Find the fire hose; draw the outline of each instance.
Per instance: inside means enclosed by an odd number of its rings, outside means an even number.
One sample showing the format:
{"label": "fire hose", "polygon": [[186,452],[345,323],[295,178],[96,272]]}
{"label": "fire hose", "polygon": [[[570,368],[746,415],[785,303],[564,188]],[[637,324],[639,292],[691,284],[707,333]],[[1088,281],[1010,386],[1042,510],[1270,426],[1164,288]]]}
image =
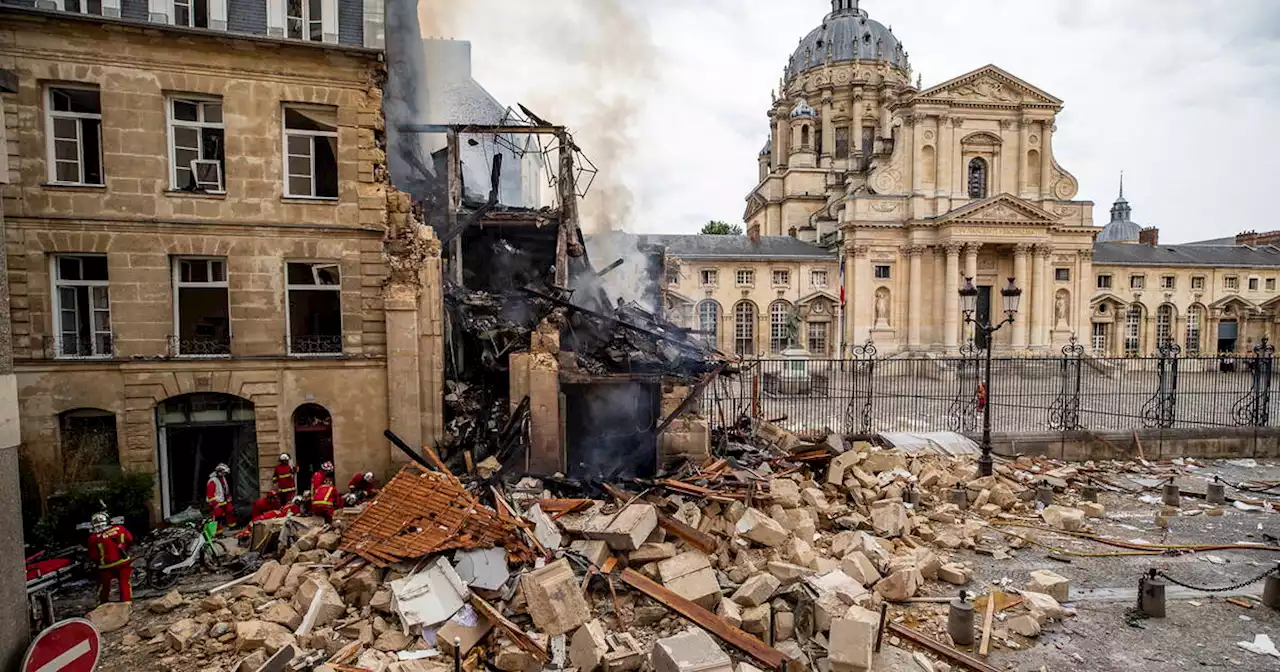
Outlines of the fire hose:
{"label": "fire hose", "polygon": [[1280,552],[1280,546],[1264,544],[1226,544],[1186,545],[1142,544],[1104,537],[1090,533],[1058,529],[1024,523],[1010,522],[992,522],[991,527],[1019,527],[1037,530],[1081,538],[1116,547],[1123,548],[1133,551],[1143,551],[1147,554],[1157,554],[1169,551],[1183,550],[1187,551],[1202,552],[1221,550],[1256,550],[1276,552]]}

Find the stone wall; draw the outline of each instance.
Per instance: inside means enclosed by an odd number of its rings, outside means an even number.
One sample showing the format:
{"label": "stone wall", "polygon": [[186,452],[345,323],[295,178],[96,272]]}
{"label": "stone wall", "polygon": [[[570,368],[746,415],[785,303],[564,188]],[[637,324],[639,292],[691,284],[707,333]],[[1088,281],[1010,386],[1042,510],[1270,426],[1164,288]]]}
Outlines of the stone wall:
{"label": "stone wall", "polygon": [[1011,457],[1018,455],[1035,455],[1071,461],[1102,460],[1133,460],[1142,457],[1149,460],[1165,460],[1178,457],[1202,459],[1269,458],[1280,457],[1280,428],[1188,428],[1184,429],[1147,429],[1136,432],[1095,432],[997,434],[992,437],[993,450],[998,454]]}

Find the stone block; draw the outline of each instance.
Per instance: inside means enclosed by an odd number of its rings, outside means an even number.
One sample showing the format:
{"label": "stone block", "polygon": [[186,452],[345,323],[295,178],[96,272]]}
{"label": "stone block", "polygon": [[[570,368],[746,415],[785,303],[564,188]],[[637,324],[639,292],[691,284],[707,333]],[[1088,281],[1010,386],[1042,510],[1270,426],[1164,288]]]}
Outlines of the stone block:
{"label": "stone block", "polygon": [[292,606],[298,614],[305,615],[311,607],[313,600],[319,595],[320,602],[313,627],[322,627],[343,617],[346,611],[346,606],[336,589],[325,578],[318,576],[310,576],[300,584],[298,589],[292,600]]}
{"label": "stone block", "polygon": [[761,573],[750,578],[742,584],[732,596],[732,601],[746,607],[753,607],[766,604],[781,585],[781,581],[770,573]]}
{"label": "stone block", "polygon": [[849,605],[861,603],[865,603],[869,595],[867,589],[859,582],[841,570],[837,569],[819,576],[806,577],[805,582],[815,590],[819,595],[828,594],[834,595],[844,604]]}
{"label": "stone block", "polygon": [[651,662],[655,672],[733,672],[733,664],[730,658],[713,638],[700,628],[692,628],[677,635],[656,641],[651,653]]}
{"label": "stone block", "polygon": [[689,551],[658,563],[658,574],[663,584],[675,593],[708,609],[714,608],[720,600],[721,593],[717,579],[708,557],[699,551]]}
{"label": "stone block", "polygon": [[524,574],[521,580],[522,592],[528,604],[528,612],[537,627],[551,637],[572,631],[589,620],[591,612],[570,564],[563,558],[542,568]]}
{"label": "stone block", "polygon": [[661,542],[663,543],[644,543],[637,549],[628,554],[628,561],[633,566],[650,562],[660,561],[672,558],[676,556],[676,548],[674,543]]}
{"label": "stone block", "polygon": [[289,633],[283,626],[259,620],[238,622],[235,626],[236,639],[235,652],[251,652],[259,649],[266,648],[268,639],[275,635]]}
{"label": "stone block", "polygon": [[741,627],[742,623],[742,609],[734,600],[727,598],[722,598],[716,610],[716,614],[735,627]]}
{"label": "stone block", "polygon": [[102,633],[109,633],[120,629],[127,625],[131,617],[132,605],[126,602],[108,602],[100,605],[88,613],[85,617]]}
{"label": "stone block", "polygon": [[775,615],[774,628],[776,640],[781,641],[791,639],[794,635],[795,618],[793,612],[779,612]]}
{"label": "stone block", "polygon": [[269,595],[273,595],[281,589],[290,571],[290,566],[280,565],[278,564],[273,567],[262,585],[264,592]]}
{"label": "stone block", "polygon": [[769,604],[764,604],[754,607],[746,608],[742,610],[742,622],[741,629],[749,633],[761,636],[768,632],[770,625],[771,613]]}
{"label": "stone block", "polygon": [[543,666],[534,656],[513,643],[508,643],[499,648],[494,656],[494,666],[504,672],[541,672]]}
{"label": "stone block", "polygon": [[1069,601],[1069,594],[1070,580],[1050,570],[1038,570],[1030,573],[1030,579],[1025,590],[1049,595],[1060,603]]}
{"label": "stone block", "polygon": [[784,557],[791,563],[798,565],[813,568],[817,557],[810,543],[794,536],[784,543],[783,549]]}
{"label": "stone block", "polygon": [[770,480],[770,488],[769,492],[772,502],[788,509],[800,507],[801,499],[800,487],[795,481],[788,478],[774,478]]}
{"label": "stone block", "polygon": [[580,553],[592,564],[597,567],[602,567],[605,562],[610,555],[608,544],[603,541],[593,540],[575,540],[570,545],[570,549]]}
{"label": "stone block", "polygon": [[602,664],[609,647],[606,641],[606,634],[603,626],[599,620],[593,619],[578,628],[572,636],[569,651],[569,659],[571,664],[581,672],[595,672]]}
{"label": "stone block", "polygon": [[767,568],[769,573],[776,577],[783,585],[789,585],[806,577],[815,574],[815,571],[811,568],[785,562],[774,561],[768,563]]}
{"label": "stone block", "polygon": [[635,672],[641,669],[646,661],[646,657],[641,644],[631,633],[613,633],[605,636],[610,649],[604,656],[603,672]]}
{"label": "stone block", "polygon": [[926,580],[933,580],[937,578],[941,567],[941,562],[935,553],[927,547],[921,547],[913,550],[913,556],[915,560],[915,566],[921,575]]}
{"label": "stone block", "polygon": [[657,526],[657,513],[653,505],[646,503],[632,503],[620,512],[605,514],[599,514],[588,521],[582,533],[586,538],[605,541],[611,549],[629,551],[638,549],[648,538]]}
{"label": "stone block", "polygon": [[840,566],[843,572],[865,586],[872,586],[882,578],[875,566],[862,551],[852,551],[842,559]]}
{"label": "stone block", "polygon": [[954,585],[966,585],[970,580],[971,572],[961,565],[952,563],[941,566],[938,572],[938,579]]}
{"label": "stone block", "polygon": [[826,483],[830,485],[841,486],[843,485],[846,470],[858,464],[862,460],[862,455],[854,451],[850,450],[840,454],[835,457],[829,462],[826,478]]}
{"label": "stone block", "polygon": [[1089,518],[1103,518],[1106,514],[1106,510],[1104,505],[1094,502],[1082,502],[1081,507],[1085,516]]}
{"label": "stone block", "polygon": [[818,488],[811,487],[805,488],[801,491],[801,501],[819,511],[825,511],[831,507],[824,493]]}
{"label": "stone block", "polygon": [[1032,616],[1028,614],[1022,614],[1009,619],[1005,624],[1009,630],[1025,637],[1038,637],[1041,632],[1041,627],[1039,622]]}
{"label": "stone block", "polygon": [[148,606],[149,610],[154,613],[161,614],[166,614],[186,603],[179,591],[175,589],[165,594],[163,597],[153,600]]}
{"label": "stone block", "polygon": [[875,591],[888,601],[901,602],[914,596],[922,584],[923,579],[918,571],[914,567],[897,570],[883,579],[875,585]]}
{"label": "stone block", "polygon": [[289,603],[281,602],[275,602],[261,614],[262,620],[281,625],[291,630],[297,629],[301,623],[301,616]]}
{"label": "stone block", "polygon": [[871,669],[875,641],[879,626],[880,617],[878,613],[858,607],[851,607],[844,616],[833,621],[830,631],[828,657],[834,670],[867,670]]}
{"label": "stone block", "polygon": [[865,471],[871,474],[875,474],[896,469],[901,469],[905,470],[907,465],[905,456],[901,453],[896,451],[882,451],[870,452],[860,466]]}
{"label": "stone block", "polygon": [[900,536],[908,530],[908,521],[905,506],[900,502],[885,501],[875,503],[871,509],[872,524],[877,536],[888,538],[895,538]]}
{"label": "stone block", "polygon": [[1041,516],[1048,525],[1069,531],[1078,531],[1083,526],[1084,514],[1082,510],[1070,507],[1065,507],[1057,505],[1050,505],[1041,511]]}
{"label": "stone block", "polygon": [[748,509],[739,519],[735,526],[735,530],[737,534],[759,545],[771,547],[779,546],[785,542],[789,535],[786,529],[775,520],[754,509]]}
{"label": "stone block", "polygon": [[1048,619],[1061,620],[1066,618],[1067,612],[1054,597],[1046,593],[1030,591],[1024,591],[1022,595],[1024,600],[1024,605],[1034,614],[1039,614]]}
{"label": "stone block", "polygon": [[398,630],[388,630],[379,634],[372,645],[375,650],[386,652],[397,652],[405,649],[411,645],[413,641],[409,636]]}

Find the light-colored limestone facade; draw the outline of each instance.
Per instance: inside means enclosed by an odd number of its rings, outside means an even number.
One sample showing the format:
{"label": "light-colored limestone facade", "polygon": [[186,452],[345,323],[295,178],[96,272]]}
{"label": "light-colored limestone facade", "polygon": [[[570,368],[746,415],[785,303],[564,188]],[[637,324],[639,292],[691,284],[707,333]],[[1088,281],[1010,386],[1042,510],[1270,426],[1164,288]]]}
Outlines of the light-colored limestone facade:
{"label": "light-colored limestone facade", "polygon": [[[234,500],[243,507],[267,487],[279,453],[290,453],[305,473],[331,458],[340,474],[369,469],[384,477],[401,456],[381,435],[389,426],[412,444],[439,436],[441,376],[438,244],[412,222],[408,198],[387,186],[381,108],[382,52],[364,45],[358,29],[339,23],[338,2],[320,3],[326,14],[310,36],[243,34],[217,24],[183,28],[164,15],[132,19],[138,0],[124,0],[124,19],[0,5],[0,66],[18,73],[18,92],[4,96],[10,183],[2,188],[24,468],[45,497],[58,487],[120,469],[157,475],[156,516],[202,502],[204,479],[216,461],[232,465]],[[269,13],[280,3],[261,0]]]}
{"label": "light-colored limestone facade", "polygon": [[910,351],[954,352],[966,338],[957,291],[967,277],[983,292],[978,317],[1000,321],[999,290],[1011,276],[1024,293],[1017,321],[996,334],[995,348],[1018,351],[1048,351],[1088,328],[1094,280],[1092,202],[1075,200],[1078,181],[1054,160],[1053,139],[1063,101],[991,64],[927,89],[912,83],[908,52],[888,28],[870,19],[855,0],[835,0],[822,25],[803,39],[789,63],[769,114],[771,135],[760,157],[760,181],[749,195],[745,218],[749,230],[765,236],[790,235],[837,250],[844,268],[846,345],[873,340],[881,352]]}
{"label": "light-colored limestone facade", "polygon": [[748,357],[777,357],[791,344],[804,348],[812,358],[835,357],[841,351],[839,265],[836,256],[824,248],[786,236],[774,236],[755,239],[745,236],[717,235],[664,235],[641,237],[646,244],[657,244],[665,247],[667,276],[664,291],[666,316],[677,324],[700,332],[720,350]]}

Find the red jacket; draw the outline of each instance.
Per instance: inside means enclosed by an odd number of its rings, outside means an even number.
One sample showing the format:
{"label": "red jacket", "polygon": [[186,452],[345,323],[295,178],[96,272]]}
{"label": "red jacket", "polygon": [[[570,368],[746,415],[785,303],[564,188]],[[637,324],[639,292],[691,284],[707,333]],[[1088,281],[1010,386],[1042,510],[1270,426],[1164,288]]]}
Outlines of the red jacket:
{"label": "red jacket", "polygon": [[312,501],[312,506],[326,506],[331,509],[336,507],[337,503],[337,492],[335,487],[331,484],[322,484],[322,485],[313,492]]}
{"label": "red jacket", "polygon": [[371,495],[375,494],[377,489],[375,481],[371,480],[365,481],[364,472],[357,472],[351,479],[348,484],[349,490],[362,490]]}
{"label": "red jacket", "polygon": [[280,463],[275,466],[273,475],[273,479],[276,489],[284,495],[290,497],[296,489],[296,476],[292,466],[288,464]]}
{"label": "red jacket", "polygon": [[255,501],[252,507],[251,514],[251,518],[256,518],[261,514],[279,508],[280,504],[280,500],[272,495],[268,494]]}
{"label": "red jacket", "polygon": [[288,515],[293,515],[298,516],[302,514],[296,505],[290,504],[280,508],[271,509],[256,515],[252,519],[253,522],[278,518],[282,518]]}
{"label": "red jacket", "polygon": [[328,474],[325,472],[318,470],[311,475],[311,489],[313,493],[323,484],[325,478]]}
{"label": "red jacket", "polygon": [[88,541],[88,550],[90,559],[97,563],[100,569],[106,569],[128,563],[131,559],[127,552],[128,547],[132,545],[133,539],[128,530],[121,526],[112,525],[103,532],[91,534]]}

